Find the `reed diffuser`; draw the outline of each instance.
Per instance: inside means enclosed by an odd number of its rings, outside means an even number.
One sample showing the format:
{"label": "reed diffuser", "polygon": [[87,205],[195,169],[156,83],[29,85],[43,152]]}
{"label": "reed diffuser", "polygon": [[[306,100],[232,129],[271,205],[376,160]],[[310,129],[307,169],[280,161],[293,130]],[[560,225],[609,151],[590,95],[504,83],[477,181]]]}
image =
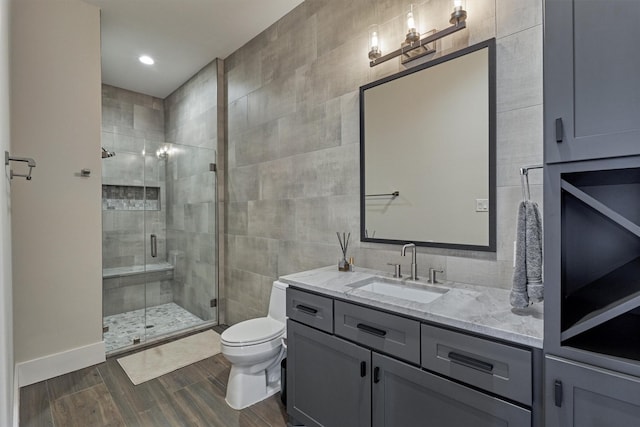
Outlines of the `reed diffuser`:
{"label": "reed diffuser", "polygon": [[343,256],[338,263],[338,271],[350,271],[350,265],[346,258],[349,241],[350,239],[350,231],[347,235],[344,231],[342,234],[342,239],[339,232],[336,232]]}

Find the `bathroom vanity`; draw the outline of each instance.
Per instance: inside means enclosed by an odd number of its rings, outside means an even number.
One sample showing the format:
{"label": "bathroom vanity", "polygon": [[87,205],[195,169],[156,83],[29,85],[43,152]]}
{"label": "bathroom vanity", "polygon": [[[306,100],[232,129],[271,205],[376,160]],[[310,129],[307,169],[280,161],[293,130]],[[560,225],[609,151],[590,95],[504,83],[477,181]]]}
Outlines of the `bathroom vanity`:
{"label": "bathroom vanity", "polygon": [[279,278],[290,285],[287,291],[288,341],[287,372],[287,411],[291,419],[307,426],[404,426],[415,425],[462,426],[542,426],[542,350],[543,316],[541,304],[516,314],[512,312],[506,290],[453,283],[431,284],[391,278],[383,273],[363,269],[349,273],[338,272],[332,266]]}

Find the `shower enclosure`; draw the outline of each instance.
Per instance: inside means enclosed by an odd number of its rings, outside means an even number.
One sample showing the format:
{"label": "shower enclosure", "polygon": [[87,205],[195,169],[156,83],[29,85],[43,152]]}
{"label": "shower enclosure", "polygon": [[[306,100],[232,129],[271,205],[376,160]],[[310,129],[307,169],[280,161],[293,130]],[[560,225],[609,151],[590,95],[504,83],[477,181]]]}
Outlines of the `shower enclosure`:
{"label": "shower enclosure", "polygon": [[216,154],[214,149],[165,142],[160,137],[156,140],[138,137],[136,132],[123,132],[118,126],[103,126],[103,163],[102,184],[103,234],[103,330],[107,354],[174,335],[178,332],[217,324],[216,174],[215,170]]}

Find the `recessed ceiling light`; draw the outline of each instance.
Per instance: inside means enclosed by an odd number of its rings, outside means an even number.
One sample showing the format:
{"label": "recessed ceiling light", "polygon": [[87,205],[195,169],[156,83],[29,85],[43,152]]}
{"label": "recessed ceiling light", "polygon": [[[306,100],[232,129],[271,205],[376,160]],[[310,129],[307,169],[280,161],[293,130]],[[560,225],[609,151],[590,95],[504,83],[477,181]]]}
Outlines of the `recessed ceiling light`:
{"label": "recessed ceiling light", "polygon": [[149,65],[153,65],[155,61],[154,60],[154,59],[149,56],[145,55],[143,55],[139,57],[139,61],[144,64]]}

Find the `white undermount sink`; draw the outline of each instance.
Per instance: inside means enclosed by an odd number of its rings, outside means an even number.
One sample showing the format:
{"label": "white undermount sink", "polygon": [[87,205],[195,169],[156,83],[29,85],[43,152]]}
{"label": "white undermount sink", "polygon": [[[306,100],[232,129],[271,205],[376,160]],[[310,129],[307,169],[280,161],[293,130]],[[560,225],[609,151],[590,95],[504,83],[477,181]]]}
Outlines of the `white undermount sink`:
{"label": "white undermount sink", "polygon": [[416,284],[411,282],[404,282],[396,281],[380,277],[373,277],[353,284],[349,286],[359,290],[366,291],[382,295],[423,303],[429,303],[443,296],[449,289],[432,286]]}

